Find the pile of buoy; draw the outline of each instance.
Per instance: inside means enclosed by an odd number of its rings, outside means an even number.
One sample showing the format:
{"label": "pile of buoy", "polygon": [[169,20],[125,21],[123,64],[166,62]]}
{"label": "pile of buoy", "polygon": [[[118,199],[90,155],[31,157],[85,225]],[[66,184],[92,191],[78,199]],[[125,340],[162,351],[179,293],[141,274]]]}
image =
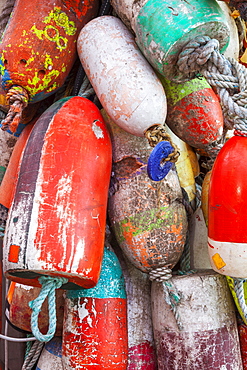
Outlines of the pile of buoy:
{"label": "pile of buoy", "polygon": [[[247,186],[247,70],[246,1],[189,0],[101,1],[97,0],[11,1],[6,0],[0,11],[0,146],[0,183],[1,297],[0,370],[238,370],[247,370]],[[11,346],[12,342],[19,352],[17,359]]]}

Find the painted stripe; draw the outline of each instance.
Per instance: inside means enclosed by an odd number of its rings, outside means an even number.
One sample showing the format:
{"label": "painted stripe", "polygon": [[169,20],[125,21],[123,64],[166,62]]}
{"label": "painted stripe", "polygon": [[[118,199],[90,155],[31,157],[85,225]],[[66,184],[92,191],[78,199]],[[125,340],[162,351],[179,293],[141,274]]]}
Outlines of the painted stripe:
{"label": "painted stripe", "polygon": [[10,212],[12,217],[8,220],[6,228],[7,231],[6,236],[6,247],[13,244],[20,246],[21,252],[18,257],[19,257],[18,263],[27,269],[26,260],[26,253],[28,237],[27,237],[30,231],[33,203],[35,195],[35,190],[37,186],[37,180],[39,172],[40,162],[44,140],[47,130],[51,122],[52,118],[61,107],[69,98],[65,98],[57,102],[46,110],[36,123],[39,126],[39,130],[32,130],[26,147],[24,151],[23,158],[21,163],[17,185],[14,200]]}
{"label": "painted stripe", "polygon": [[216,241],[208,237],[208,251],[212,268],[217,272],[221,274],[226,275],[233,277],[240,278],[247,278],[247,243],[242,243],[226,242]]}
{"label": "painted stripe", "polygon": [[86,289],[74,290],[70,290],[66,292],[66,297],[70,299],[81,297],[106,298],[126,298],[125,285],[121,267],[115,253],[106,247],[105,246],[100,278],[97,284],[94,288]]}

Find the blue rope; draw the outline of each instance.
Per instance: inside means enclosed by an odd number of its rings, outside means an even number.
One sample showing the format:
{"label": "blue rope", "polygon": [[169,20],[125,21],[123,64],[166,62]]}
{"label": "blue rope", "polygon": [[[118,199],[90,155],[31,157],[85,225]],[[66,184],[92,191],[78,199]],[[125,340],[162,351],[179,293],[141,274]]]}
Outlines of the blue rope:
{"label": "blue rope", "polygon": [[[56,329],[56,301],[55,290],[59,288],[64,284],[68,282],[68,279],[61,277],[42,276],[38,279],[42,286],[39,296],[34,300],[29,302],[29,306],[32,310],[31,321],[31,328],[34,335],[38,341],[42,342],[46,342],[50,341],[53,337],[55,333]],[[48,332],[44,335],[39,331],[38,324],[38,316],[41,309],[42,305],[46,298],[48,297],[49,324]]]}
{"label": "blue rope", "polygon": [[244,281],[245,283],[246,279],[237,278],[233,278],[234,282],[234,290],[236,294],[238,301],[240,307],[246,320],[247,320],[247,307],[244,295]]}

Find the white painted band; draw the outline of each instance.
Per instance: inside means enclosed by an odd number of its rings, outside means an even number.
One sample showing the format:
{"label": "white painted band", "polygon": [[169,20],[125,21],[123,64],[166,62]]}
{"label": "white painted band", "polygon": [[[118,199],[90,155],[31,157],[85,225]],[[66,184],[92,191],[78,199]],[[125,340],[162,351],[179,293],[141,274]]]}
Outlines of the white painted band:
{"label": "white painted band", "polygon": [[247,278],[247,243],[242,243],[222,242],[216,241],[208,237],[208,251],[212,268],[217,272],[221,274],[226,275],[233,277],[240,278]]}

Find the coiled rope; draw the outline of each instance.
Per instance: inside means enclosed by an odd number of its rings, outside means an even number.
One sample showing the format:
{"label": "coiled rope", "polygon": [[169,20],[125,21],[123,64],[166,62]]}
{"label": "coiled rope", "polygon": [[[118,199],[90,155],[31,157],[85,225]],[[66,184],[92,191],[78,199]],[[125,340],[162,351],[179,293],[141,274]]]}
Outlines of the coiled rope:
{"label": "coiled rope", "polygon": [[235,135],[247,136],[247,69],[232,58],[227,58],[219,52],[219,41],[206,36],[198,36],[187,44],[183,49],[179,56],[177,63],[178,68],[183,74],[189,78],[199,74],[203,75],[207,80],[209,84],[215,88],[220,98],[220,102],[223,112],[225,124],[228,130],[229,129],[235,128]]}
{"label": "coiled rope", "polygon": [[[64,284],[68,282],[68,279],[60,277],[43,276],[38,279],[42,287],[39,296],[34,300],[29,302],[29,305],[32,310],[31,321],[31,326],[32,332],[38,341],[42,342],[46,342],[50,341],[53,337],[55,333],[56,329],[56,301],[55,290],[60,288]],[[39,330],[38,325],[38,316],[41,309],[43,303],[47,296],[48,298],[49,322],[49,327],[47,332],[44,336]]]}
{"label": "coiled rope", "polygon": [[44,342],[39,342],[37,339],[33,344],[27,355],[25,359],[21,370],[32,370],[40,355],[44,346]]}

